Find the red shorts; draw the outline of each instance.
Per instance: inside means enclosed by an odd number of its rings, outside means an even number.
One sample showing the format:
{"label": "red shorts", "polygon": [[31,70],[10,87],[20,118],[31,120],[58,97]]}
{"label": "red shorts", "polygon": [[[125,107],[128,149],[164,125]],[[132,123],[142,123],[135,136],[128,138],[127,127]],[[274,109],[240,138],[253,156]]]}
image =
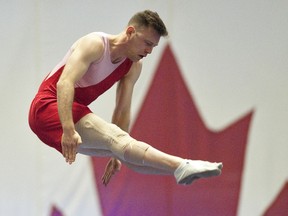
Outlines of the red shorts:
{"label": "red shorts", "polygon": [[[29,113],[29,123],[30,127],[34,133],[38,136],[40,140],[51,147],[55,148],[57,150],[62,153],[61,141],[62,133],[63,132],[62,127],[58,113],[57,100],[54,95],[48,95],[44,93],[38,93],[32,102]],[[87,106],[80,104],[76,102],[73,102],[72,112],[73,114],[73,120],[75,124],[83,117],[87,114],[92,112]]]}

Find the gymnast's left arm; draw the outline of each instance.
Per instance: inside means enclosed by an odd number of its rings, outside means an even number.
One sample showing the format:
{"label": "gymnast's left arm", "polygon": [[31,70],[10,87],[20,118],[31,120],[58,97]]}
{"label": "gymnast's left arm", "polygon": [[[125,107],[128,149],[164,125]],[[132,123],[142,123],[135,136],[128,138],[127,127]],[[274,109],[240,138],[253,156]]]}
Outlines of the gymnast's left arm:
{"label": "gymnast's left arm", "polygon": [[[130,116],[132,100],[133,91],[135,84],[139,77],[141,72],[142,66],[142,61],[134,62],[131,67],[129,72],[120,80],[117,86],[116,95],[116,104],[112,118],[112,123],[116,124],[119,127],[123,130],[127,132],[129,131],[130,120]],[[102,179],[103,184],[106,185],[108,184],[112,176],[118,171],[120,171],[121,166],[121,162],[115,158],[111,158],[107,164]]]}
{"label": "gymnast's left arm", "polygon": [[112,118],[112,123],[116,124],[119,127],[123,130],[127,132],[129,131],[131,108],[133,91],[135,84],[138,79],[139,78],[142,66],[140,62],[136,62],[131,66],[130,70],[118,83],[116,91],[116,103],[114,111]]}

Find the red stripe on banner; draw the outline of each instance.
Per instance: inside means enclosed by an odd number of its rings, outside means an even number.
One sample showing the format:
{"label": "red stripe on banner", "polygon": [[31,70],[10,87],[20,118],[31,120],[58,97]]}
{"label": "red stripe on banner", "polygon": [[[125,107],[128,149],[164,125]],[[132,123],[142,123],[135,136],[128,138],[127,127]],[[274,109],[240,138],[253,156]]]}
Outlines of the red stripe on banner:
{"label": "red stripe on banner", "polygon": [[107,160],[93,159],[96,180],[104,216],[128,216],[143,215],[148,216],[163,215],[168,216],[179,215],[183,216],[190,215],[236,215],[240,190],[245,151],[247,143],[249,128],[253,112],[249,113],[221,131],[211,131],[206,127],[188,90],[169,45],[165,49],[146,97],[131,132],[132,137],[144,141],[167,153],[185,158],[198,159],[223,162],[224,166],[222,176],[208,179],[201,179],[189,186],[183,186],[177,185],[174,177],[145,175],[136,173],[124,167],[106,188],[101,183],[101,179]]}
{"label": "red stripe on banner", "polygon": [[266,211],[263,216],[287,216],[288,214],[288,182],[286,182],[286,183],[282,189],[277,197],[271,205]]}

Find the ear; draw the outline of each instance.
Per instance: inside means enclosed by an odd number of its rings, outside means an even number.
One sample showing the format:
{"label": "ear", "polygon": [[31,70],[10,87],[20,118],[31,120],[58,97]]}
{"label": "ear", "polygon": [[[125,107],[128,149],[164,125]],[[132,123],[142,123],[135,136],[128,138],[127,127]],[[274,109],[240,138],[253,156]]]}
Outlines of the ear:
{"label": "ear", "polygon": [[126,34],[129,38],[133,33],[137,32],[136,31],[134,26],[128,26],[126,29]]}

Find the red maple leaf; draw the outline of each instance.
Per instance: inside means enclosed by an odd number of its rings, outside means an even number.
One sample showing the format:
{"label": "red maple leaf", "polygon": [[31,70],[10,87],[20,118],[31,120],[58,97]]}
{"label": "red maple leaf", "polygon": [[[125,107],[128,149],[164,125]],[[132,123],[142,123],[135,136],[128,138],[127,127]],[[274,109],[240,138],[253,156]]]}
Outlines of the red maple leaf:
{"label": "red maple leaf", "polygon": [[145,142],[167,153],[185,158],[224,162],[224,168],[221,176],[207,179],[201,179],[189,186],[177,185],[174,178],[170,176],[157,176],[138,174],[123,167],[106,189],[101,183],[101,177],[107,160],[93,158],[93,162],[98,190],[104,216],[128,216],[143,215],[147,216],[192,215],[236,215],[241,184],[244,157],[247,143],[250,122],[253,115],[252,111],[220,131],[213,131],[208,129],[202,119],[181,75],[180,71],[169,45],[165,49],[161,60],[139,114],[130,134],[137,139]]}
{"label": "red maple leaf", "polygon": [[263,215],[264,216],[283,216],[288,215],[288,181],[287,181],[277,197],[271,205],[266,211]]}

